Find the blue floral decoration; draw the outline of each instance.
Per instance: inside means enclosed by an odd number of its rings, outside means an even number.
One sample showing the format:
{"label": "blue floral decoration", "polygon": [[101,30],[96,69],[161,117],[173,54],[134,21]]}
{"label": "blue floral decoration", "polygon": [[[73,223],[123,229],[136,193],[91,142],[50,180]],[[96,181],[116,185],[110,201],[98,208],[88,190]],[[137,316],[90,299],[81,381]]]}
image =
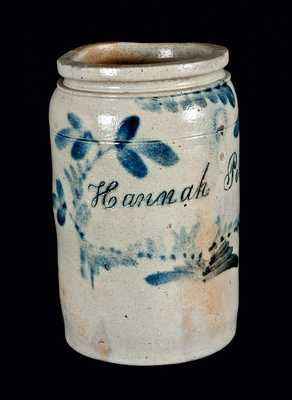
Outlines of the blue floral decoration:
{"label": "blue floral decoration", "polygon": [[239,125],[239,120],[237,117],[237,119],[234,126],[233,134],[236,139],[238,137],[240,132]]}
{"label": "blue floral decoration", "polygon": [[[60,149],[65,148],[70,141],[72,145],[71,150],[71,155],[73,159],[78,160],[83,159],[86,155],[92,143],[93,137],[90,131],[84,129],[83,125],[79,117],[75,113],[71,112],[67,114],[67,118],[70,125],[70,127],[62,129],[56,134],[55,139],[56,146]],[[76,137],[77,139],[72,142],[72,138]]]}
{"label": "blue floral decoration", "polygon": [[189,232],[183,227],[179,233],[175,233],[175,244],[173,248],[173,253],[171,258],[174,260],[178,258],[184,260],[184,265],[174,266],[172,270],[166,271],[158,271],[145,277],[145,281],[152,286],[157,286],[182,279],[192,277],[201,280],[206,281],[220,274],[229,269],[238,267],[239,262],[239,258],[230,244],[229,239],[231,235],[239,230],[239,217],[228,224],[223,224],[219,215],[216,222],[218,230],[214,240],[208,250],[210,254],[208,258],[204,259],[202,251],[195,246],[195,241],[199,228],[199,224],[195,225]]}
{"label": "blue floral decoration", "polygon": [[131,146],[133,140],[137,133],[140,123],[140,119],[138,116],[132,115],[123,120],[117,132],[115,145],[117,153],[117,157],[121,165],[132,175],[138,178],[144,178],[148,173],[147,167],[138,152],[155,162],[166,167],[171,166],[177,163],[179,159],[176,153],[166,144],[160,141],[144,142],[146,143],[140,142],[135,146],[135,151]]}
{"label": "blue floral decoration", "polygon": [[65,224],[66,218],[67,206],[64,197],[64,192],[62,184],[60,180],[56,179],[56,193],[53,192],[52,196],[53,198],[53,207],[57,212],[56,216],[58,222],[61,227]]}
{"label": "blue floral decoration", "polygon": [[231,87],[225,82],[224,84],[203,90],[177,96],[147,97],[141,97],[136,99],[136,103],[144,110],[152,112],[160,112],[164,111],[175,113],[181,110],[185,110],[195,106],[202,108],[208,107],[208,102],[215,104],[222,104],[225,106],[229,103],[234,109],[236,105],[236,99]]}
{"label": "blue floral decoration", "polygon": [[[56,178],[56,189],[53,193],[53,207],[56,211],[56,219],[59,225],[64,226],[67,216],[71,222],[79,238],[80,250],[80,271],[83,278],[89,277],[94,288],[94,279],[101,269],[108,271],[115,267],[135,267],[139,263],[130,249],[123,250],[112,248],[98,247],[87,240],[86,229],[91,217],[91,211],[88,206],[83,200],[85,188],[85,180],[97,161],[107,153],[111,151],[116,151],[118,160],[124,169],[133,176],[139,178],[145,177],[148,172],[147,167],[138,153],[163,166],[173,166],[179,159],[175,152],[167,145],[159,141],[145,142],[134,142],[140,122],[140,117],[133,115],[125,118],[121,123],[117,131],[114,143],[101,143],[93,138],[91,132],[85,129],[81,120],[76,114],[70,112],[66,115],[70,126],[60,130],[55,137],[55,145],[60,151],[69,146],[71,156],[74,161],[73,165],[69,164],[64,170],[64,176],[72,194],[72,207],[67,207],[62,184],[60,179]],[[152,257],[153,253],[149,244],[145,253],[147,257]],[[88,152],[93,143],[96,147],[95,151]]]}
{"label": "blue floral decoration", "polygon": [[[71,112],[66,116],[70,126],[59,131],[55,137],[55,142],[58,149],[62,150],[70,144],[72,157],[74,165],[69,164],[64,170],[64,176],[72,194],[72,207],[67,207],[63,186],[60,179],[56,179],[55,185],[56,189],[53,193],[53,207],[56,211],[56,219],[60,227],[64,225],[67,217],[72,223],[79,238],[80,250],[80,270],[82,278],[90,278],[92,287],[94,287],[94,281],[100,270],[109,271],[116,267],[137,267],[142,259],[156,259],[160,264],[170,260],[174,263],[181,262],[177,265],[174,265],[172,270],[164,271],[158,271],[145,277],[145,281],[152,286],[156,286],[187,277],[192,277],[196,279],[207,280],[229,268],[238,267],[238,256],[233,252],[233,248],[229,243],[229,238],[232,232],[238,231],[238,221],[231,222],[222,226],[220,218],[216,221],[219,229],[213,243],[210,248],[210,259],[204,260],[200,249],[196,249],[194,244],[199,225],[194,225],[189,232],[183,227],[180,232],[174,232],[175,240],[171,254],[166,253],[163,242],[155,243],[151,238],[129,245],[126,249],[98,246],[89,242],[86,235],[86,229],[91,217],[91,211],[89,207],[83,200],[85,188],[85,180],[97,161],[107,153],[111,151],[116,151],[118,161],[127,172],[138,178],[144,178],[148,173],[147,167],[141,155],[160,165],[167,167],[175,165],[180,159],[170,146],[158,140],[152,141],[134,141],[140,124],[140,118],[133,114],[122,121],[117,131],[114,143],[101,142],[94,140],[91,132],[85,129],[80,118],[75,114]],[[221,101],[224,105],[228,101],[232,106],[236,105],[230,88],[224,86],[218,89],[206,93],[206,98],[213,102]],[[167,103],[168,109],[175,113],[179,109],[170,97]],[[201,106],[205,106],[207,100],[197,94],[197,101],[200,101]],[[237,120],[234,130],[234,136],[238,137],[239,129]],[[96,144],[96,151],[88,152],[92,144]]]}
{"label": "blue floral decoration", "polygon": [[[140,123],[140,118],[135,115],[130,116],[124,119],[121,123],[116,134],[115,144],[103,149],[102,151],[99,141],[93,139],[93,135],[90,131],[85,129],[80,118],[76,114],[69,112],[67,116],[70,126],[59,131],[55,137],[55,142],[58,149],[63,150],[70,142],[71,146],[71,155],[74,160],[81,161],[85,158],[92,144],[95,143],[98,147],[96,154],[88,168],[91,169],[93,163],[107,152],[113,149],[117,150],[117,159],[126,171],[137,178],[144,178],[148,173],[147,167],[138,152],[155,162],[166,167],[171,166],[177,163],[179,159],[176,153],[166,144],[160,141],[142,142],[134,143],[133,140],[137,133]],[[82,176],[78,176],[72,166],[70,171],[66,170],[65,174],[71,185],[74,184],[75,188],[81,187],[80,182],[85,178]],[[75,184],[79,179],[79,185]]]}
{"label": "blue floral decoration", "polygon": [[66,177],[71,189],[73,197],[73,205],[75,208],[80,201],[83,195],[84,190],[83,187],[83,173],[80,174],[71,164],[68,169],[66,167],[64,170],[65,177]]}

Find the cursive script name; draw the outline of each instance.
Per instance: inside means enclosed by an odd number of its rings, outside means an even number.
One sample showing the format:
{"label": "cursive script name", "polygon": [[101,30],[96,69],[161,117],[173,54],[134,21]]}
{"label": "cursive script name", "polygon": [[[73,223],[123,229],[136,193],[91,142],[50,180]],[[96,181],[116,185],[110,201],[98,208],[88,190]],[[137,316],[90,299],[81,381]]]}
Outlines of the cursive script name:
{"label": "cursive script name", "polygon": [[202,174],[199,184],[187,186],[180,191],[173,188],[168,190],[164,190],[157,194],[151,192],[146,194],[144,193],[128,193],[119,199],[117,191],[119,184],[116,180],[107,183],[104,181],[100,181],[97,185],[93,184],[88,184],[88,190],[94,192],[94,195],[91,201],[91,205],[94,209],[98,204],[107,209],[113,208],[118,205],[124,207],[137,207],[146,206],[151,207],[156,205],[159,206],[171,205],[180,202],[185,203],[195,199],[203,198],[209,195],[210,191],[206,178],[210,163],[208,162]]}
{"label": "cursive script name", "polygon": [[239,179],[239,167],[238,156],[236,152],[233,152],[230,157],[228,162],[227,171],[227,172],[224,179],[224,190],[226,191],[230,190],[234,183],[235,182],[237,183]]}

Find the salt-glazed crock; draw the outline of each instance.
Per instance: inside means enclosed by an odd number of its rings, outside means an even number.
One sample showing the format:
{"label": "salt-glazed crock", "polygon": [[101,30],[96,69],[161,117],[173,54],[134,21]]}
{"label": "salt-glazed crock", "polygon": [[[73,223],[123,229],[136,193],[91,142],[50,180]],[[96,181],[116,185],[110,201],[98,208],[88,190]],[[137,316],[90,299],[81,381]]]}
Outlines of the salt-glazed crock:
{"label": "salt-glazed crock", "polygon": [[50,103],[50,120],[53,174],[53,201],[57,230],[60,297],[65,324],[66,340],[72,348],[89,357],[115,363],[139,365],[172,364],[201,358],[217,351],[229,343],[235,334],[238,302],[239,166],[239,132],[237,99],[229,74],[224,68],[228,62],[228,50],[221,46],[198,43],[118,43],[91,44],[69,52],[58,59],[58,70],[61,77]]}

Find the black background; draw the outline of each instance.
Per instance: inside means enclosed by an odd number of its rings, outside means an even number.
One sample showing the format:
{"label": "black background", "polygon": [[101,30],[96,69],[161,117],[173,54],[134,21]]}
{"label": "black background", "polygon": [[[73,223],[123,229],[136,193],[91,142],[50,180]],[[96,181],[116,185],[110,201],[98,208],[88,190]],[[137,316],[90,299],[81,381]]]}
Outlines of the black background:
{"label": "black background", "polygon": [[[20,119],[23,135],[28,135],[30,139],[24,143],[25,179],[18,179],[17,191],[24,194],[21,198],[23,217],[23,239],[18,252],[23,262],[17,265],[15,283],[21,287],[23,294],[17,305],[17,337],[14,343],[16,354],[13,364],[13,373],[18,379],[25,377],[25,385],[30,389],[35,388],[35,382],[46,382],[46,388],[82,386],[84,390],[106,384],[109,389],[116,386],[121,394],[126,394],[140,379],[142,391],[174,388],[183,389],[191,385],[194,397],[199,389],[207,395],[211,389],[219,393],[231,391],[235,382],[241,391],[248,390],[255,384],[260,389],[274,381],[267,378],[281,372],[274,332],[278,310],[270,299],[275,287],[269,283],[274,279],[263,273],[263,267],[272,264],[273,251],[266,251],[272,244],[265,235],[270,226],[267,222],[267,207],[264,199],[272,180],[274,194],[278,192],[278,179],[266,173],[264,158],[270,145],[268,140],[263,144],[263,137],[270,138],[273,131],[271,109],[265,106],[267,87],[273,88],[273,75],[277,66],[271,49],[277,49],[277,54],[284,54],[288,47],[288,14],[279,3],[276,7],[249,1],[215,2],[204,5],[194,2],[139,2],[116,1],[107,3],[68,5],[65,15],[45,4],[24,9],[21,24],[15,27],[21,40],[20,51],[23,75],[20,83],[24,97]],[[108,364],[86,358],[71,350],[65,342],[63,324],[58,294],[58,286],[55,231],[51,206],[51,169],[48,115],[48,105],[57,80],[56,59],[68,50],[81,45],[99,41],[183,42],[188,41],[210,42],[227,46],[230,52],[230,62],[227,68],[231,75],[239,98],[241,137],[241,240],[240,305],[237,334],[231,344],[221,351],[202,360],[179,365],[159,367],[133,367]],[[286,85],[286,74],[280,73],[277,78],[279,87]]]}

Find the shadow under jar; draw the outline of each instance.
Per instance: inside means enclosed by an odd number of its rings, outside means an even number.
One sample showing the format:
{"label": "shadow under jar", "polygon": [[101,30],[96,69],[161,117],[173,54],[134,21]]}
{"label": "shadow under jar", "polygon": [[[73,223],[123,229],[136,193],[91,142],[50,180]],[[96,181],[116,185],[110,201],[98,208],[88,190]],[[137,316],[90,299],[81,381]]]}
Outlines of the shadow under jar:
{"label": "shadow under jar", "polygon": [[229,73],[223,69],[228,62],[228,50],[221,46],[198,43],[124,43],[119,42],[87,45],[67,53],[57,60],[61,77],[50,103],[50,120],[53,173],[53,202],[57,231],[60,296],[65,325],[66,340],[72,348],[89,357],[115,363],[139,365],[172,364],[200,358],[216,352],[230,342],[235,333],[238,301],[239,167],[239,133],[237,100]]}

